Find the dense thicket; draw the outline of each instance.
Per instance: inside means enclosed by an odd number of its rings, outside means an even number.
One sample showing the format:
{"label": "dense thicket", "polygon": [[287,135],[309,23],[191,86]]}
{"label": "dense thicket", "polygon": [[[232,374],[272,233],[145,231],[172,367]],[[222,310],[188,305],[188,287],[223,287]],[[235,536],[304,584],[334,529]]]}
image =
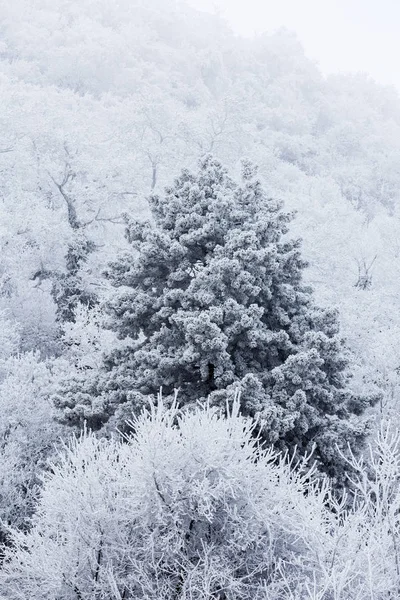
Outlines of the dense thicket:
{"label": "dense thicket", "polygon": [[182,415],[175,409],[164,411],[162,404],[143,414],[132,423],[135,433],[123,442],[98,440],[94,435],[86,434],[74,441],[61,460],[45,478],[42,496],[29,534],[11,531],[13,545],[7,549],[0,577],[0,598],[7,600],[90,600],[97,598],[136,600],[205,600],[211,598],[230,600],[309,600],[339,598],[346,600],[389,600],[398,596],[400,581],[398,568],[399,494],[399,437],[382,434],[372,458],[373,482],[365,478],[362,464],[353,460],[359,497],[350,511],[336,502],[327,484],[319,487],[307,465],[289,465],[282,456],[260,449],[250,421],[239,416],[237,403],[227,418],[206,406]]}

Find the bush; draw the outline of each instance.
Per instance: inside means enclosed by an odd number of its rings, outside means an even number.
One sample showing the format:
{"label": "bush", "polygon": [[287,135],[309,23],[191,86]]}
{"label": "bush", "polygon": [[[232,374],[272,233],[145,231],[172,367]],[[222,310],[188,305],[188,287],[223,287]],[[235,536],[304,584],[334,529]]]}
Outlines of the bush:
{"label": "bush", "polygon": [[53,379],[49,361],[41,361],[38,354],[26,353],[1,361],[0,388],[0,539],[6,537],[6,527],[10,525],[22,529],[28,528],[39,496],[41,471],[46,468],[48,457],[55,454],[55,446],[63,429],[54,421],[54,409],[49,397]]}
{"label": "bush", "polygon": [[45,475],[41,502],[31,531],[27,534],[13,532],[14,549],[7,550],[2,583],[2,597],[39,599],[144,598],[157,600],[177,598],[265,598],[265,592],[277,594],[283,589],[282,568],[290,572],[291,585],[299,586],[306,573],[308,578],[317,567],[316,556],[323,551],[323,539],[333,518],[324,510],[325,492],[320,492],[305,474],[294,474],[284,460],[271,451],[262,451],[253,435],[253,425],[237,413],[237,403],[227,419],[208,406],[192,414],[178,415],[175,410],[164,411],[161,402],[158,407],[142,414],[133,424],[135,432],[129,436],[128,443],[100,440],[89,432],[73,442],[52,474]]}
{"label": "bush", "polygon": [[[273,451],[262,449],[253,434],[254,424],[238,414],[238,402],[227,417],[206,405],[191,413],[179,414],[175,407],[166,411],[161,402],[132,422],[134,432],[124,441],[99,439],[90,432],[73,441],[51,473],[45,474],[41,500],[30,533],[12,532],[13,547],[7,549],[2,573],[0,597],[9,600],[24,598],[35,600],[143,599],[150,600],[204,599],[247,600],[363,600],[367,598],[382,600],[397,597],[400,582],[395,551],[398,535],[399,437],[381,436],[375,463],[376,482],[368,485],[361,462],[354,461],[353,468],[360,468],[359,494],[351,511],[336,503],[327,484],[313,483],[313,469],[303,462],[295,465]],[[389,486],[396,493],[382,496],[379,491]],[[385,504],[379,509],[381,496]]]}

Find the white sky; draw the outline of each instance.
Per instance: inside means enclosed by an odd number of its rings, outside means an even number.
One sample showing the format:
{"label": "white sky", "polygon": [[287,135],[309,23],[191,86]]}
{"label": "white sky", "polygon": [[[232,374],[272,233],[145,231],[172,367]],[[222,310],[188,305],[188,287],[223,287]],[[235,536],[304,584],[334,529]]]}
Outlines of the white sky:
{"label": "white sky", "polygon": [[273,30],[284,26],[296,32],[304,47],[307,55],[318,62],[325,73],[341,71],[365,71],[382,84],[395,84],[400,91],[400,0],[190,0],[197,8],[213,12],[219,10],[229,22],[234,30],[245,35]]}

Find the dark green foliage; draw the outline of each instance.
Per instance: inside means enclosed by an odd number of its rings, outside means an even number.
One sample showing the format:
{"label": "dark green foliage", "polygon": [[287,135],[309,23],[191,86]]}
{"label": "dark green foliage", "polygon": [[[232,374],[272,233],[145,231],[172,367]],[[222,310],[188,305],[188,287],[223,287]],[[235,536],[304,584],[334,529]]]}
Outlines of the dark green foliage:
{"label": "dark green foliage", "polygon": [[352,395],[348,388],[347,358],[338,331],[337,314],[314,307],[311,290],[302,284],[302,272],[305,266],[300,253],[300,241],[286,239],[288,224],[293,216],[282,211],[279,203],[267,197],[250,163],[243,164],[242,183],[237,185],[218,162],[209,156],[201,164],[197,175],[184,171],[163,197],[153,196],[150,200],[154,223],[129,221],[126,235],[133,249],[110,266],[107,275],[117,291],[110,307],[113,327],[124,344],[106,357],[102,374],[85,374],[85,384],[77,380],[58,400],[66,421],[78,425],[85,419],[97,429],[111,419],[121,427],[132,412],[138,412],[150,395],[155,396],[161,386],[167,398],[178,388],[180,403],[187,405],[208,397],[211,403],[223,405],[240,390],[242,411],[258,420],[264,439],[279,448],[307,452],[316,444],[315,456],[330,475],[339,476],[344,467],[336,446],[360,446],[366,434],[366,423],[359,418],[370,400]]}
{"label": "dark green foliage", "polygon": [[91,308],[97,304],[97,299],[95,294],[91,291],[83,280],[80,271],[83,265],[87,260],[89,255],[95,248],[94,243],[86,239],[83,235],[78,232],[75,235],[73,242],[69,245],[66,257],[66,273],[59,274],[53,284],[52,293],[55,302],[57,306],[57,320],[60,322],[73,322],[75,319],[75,309],[79,303]]}

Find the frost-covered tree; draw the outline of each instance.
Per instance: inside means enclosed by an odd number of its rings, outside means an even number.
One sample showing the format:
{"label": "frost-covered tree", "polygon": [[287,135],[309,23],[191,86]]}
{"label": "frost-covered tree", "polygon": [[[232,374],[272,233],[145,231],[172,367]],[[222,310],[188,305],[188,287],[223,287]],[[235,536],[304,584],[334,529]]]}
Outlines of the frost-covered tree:
{"label": "frost-covered tree", "polygon": [[75,312],[80,304],[90,309],[96,305],[97,299],[93,291],[89,289],[88,283],[83,280],[81,272],[82,265],[87,261],[89,254],[95,250],[95,244],[86,238],[83,234],[77,233],[68,248],[66,256],[66,273],[58,275],[53,284],[52,293],[54,299],[57,306],[57,321],[64,322],[74,321],[75,317]]}
{"label": "frost-covered tree", "polygon": [[[136,217],[147,208],[141,201],[151,189],[158,193],[177,164],[191,167],[199,153],[213,152],[231,168],[243,154],[259,163],[271,196],[285,199],[286,206],[302,213],[294,227],[307,240],[302,250],[312,267],[307,273],[322,301],[340,305],[344,330],[350,340],[376,329],[384,350],[370,333],[352,348],[365,373],[375,371],[375,363],[366,358],[377,344],[380,358],[394,355],[385,340],[391,338],[399,310],[396,286],[398,261],[390,250],[386,226],[374,268],[373,285],[376,300],[362,298],[363,310],[352,311],[355,260],[371,260],[376,252],[370,227],[365,253],[360,254],[360,238],[365,234],[363,220],[375,221],[382,207],[390,215],[399,204],[400,106],[395,90],[383,88],[364,76],[335,75],[326,80],[292,34],[282,31],[245,40],[233,34],[219,16],[193,10],[183,2],[156,0],[135,3],[98,0],[93,11],[93,0],[35,0],[19,0],[0,4],[2,35],[0,58],[2,115],[0,119],[0,309],[7,309],[21,326],[21,350],[39,350],[47,356],[60,351],[54,301],[51,293],[53,277],[44,278],[45,273],[65,273],[65,258],[78,221],[97,248],[81,271],[83,290],[98,280],[105,261],[122,245],[116,222],[127,207]],[[390,218],[395,238],[399,229],[397,218]],[[389,380],[398,377],[390,366]]]}
{"label": "frost-covered tree", "polygon": [[338,456],[336,445],[358,447],[366,434],[366,423],[359,418],[368,402],[367,398],[356,397],[349,391],[346,353],[338,333],[338,322],[335,312],[322,310],[313,305],[312,292],[302,282],[303,261],[300,254],[300,241],[286,238],[290,215],[282,211],[279,203],[269,198],[249,163],[243,163],[242,184],[235,183],[216,159],[208,157],[201,162],[197,175],[185,170],[163,197],[154,196],[149,199],[155,223],[129,221],[126,235],[133,248],[110,267],[107,275],[117,290],[110,306],[115,331],[125,343],[105,358],[102,375],[91,378],[89,372],[84,386],[72,384],[57,399],[64,412],[64,418],[72,424],[81,424],[85,418],[90,426],[100,427],[112,417],[121,426],[131,413],[140,411],[150,394],[155,396],[161,386],[167,398],[178,388],[180,402],[187,405],[207,396],[212,403],[222,406],[240,390],[242,411],[258,421],[264,439],[280,448],[295,448],[306,453],[316,443],[316,455],[331,475],[337,474]]}

